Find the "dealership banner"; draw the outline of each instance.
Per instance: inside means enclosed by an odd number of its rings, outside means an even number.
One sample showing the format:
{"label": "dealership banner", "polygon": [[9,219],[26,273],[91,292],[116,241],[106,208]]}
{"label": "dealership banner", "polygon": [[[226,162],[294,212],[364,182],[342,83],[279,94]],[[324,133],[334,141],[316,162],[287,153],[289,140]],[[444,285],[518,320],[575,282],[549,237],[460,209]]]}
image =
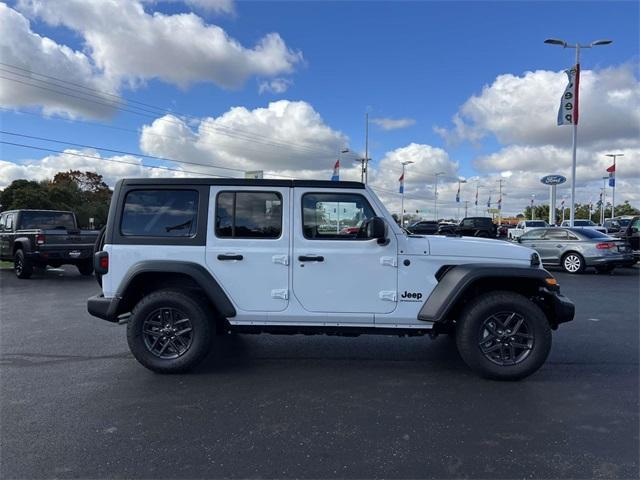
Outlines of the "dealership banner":
{"label": "dealership banner", "polygon": [[577,64],[569,70],[564,70],[568,78],[568,83],[563,94],[558,114],[557,123],[559,125],[578,125],[579,107],[578,109],[579,93],[580,65]]}

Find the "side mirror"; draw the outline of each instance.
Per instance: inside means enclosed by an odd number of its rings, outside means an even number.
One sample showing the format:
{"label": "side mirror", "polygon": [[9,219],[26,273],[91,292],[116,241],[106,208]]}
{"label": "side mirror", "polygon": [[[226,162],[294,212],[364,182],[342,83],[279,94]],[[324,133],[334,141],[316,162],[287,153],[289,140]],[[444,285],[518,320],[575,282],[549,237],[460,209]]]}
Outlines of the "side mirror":
{"label": "side mirror", "polygon": [[377,239],[378,244],[384,245],[388,244],[387,235],[387,227],[386,223],[383,218],[379,217],[373,217],[367,221],[365,226],[366,238],[371,239]]}

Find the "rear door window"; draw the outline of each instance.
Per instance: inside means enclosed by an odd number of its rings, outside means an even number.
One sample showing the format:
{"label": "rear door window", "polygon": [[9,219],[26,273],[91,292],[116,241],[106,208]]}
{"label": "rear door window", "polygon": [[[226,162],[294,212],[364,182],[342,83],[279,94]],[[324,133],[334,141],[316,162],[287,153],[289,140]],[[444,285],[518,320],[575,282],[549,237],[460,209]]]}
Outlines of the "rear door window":
{"label": "rear door window", "polygon": [[120,229],[123,236],[174,237],[193,237],[197,231],[197,216],[198,192],[194,190],[177,190],[163,189],[161,190],[133,190],[127,193],[124,204]]}
{"label": "rear door window", "polygon": [[217,194],[216,205],[215,232],[217,237],[226,238],[276,239],[280,237],[282,230],[282,196],[277,192],[234,191],[224,191]]}

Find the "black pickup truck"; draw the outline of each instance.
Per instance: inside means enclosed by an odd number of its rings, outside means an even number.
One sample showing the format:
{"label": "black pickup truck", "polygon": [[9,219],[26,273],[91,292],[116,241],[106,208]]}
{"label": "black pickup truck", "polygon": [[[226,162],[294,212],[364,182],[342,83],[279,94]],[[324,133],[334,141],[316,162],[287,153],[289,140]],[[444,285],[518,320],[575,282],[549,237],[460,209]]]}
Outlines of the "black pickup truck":
{"label": "black pickup truck", "polygon": [[94,244],[98,235],[97,231],[80,230],[77,226],[76,216],[71,212],[67,211],[37,210],[13,210],[0,213],[0,259],[6,261],[13,261],[16,277],[23,279],[31,278],[34,268],[58,267],[64,264],[76,265],[80,273],[84,275],[91,275],[93,271],[92,257]]}

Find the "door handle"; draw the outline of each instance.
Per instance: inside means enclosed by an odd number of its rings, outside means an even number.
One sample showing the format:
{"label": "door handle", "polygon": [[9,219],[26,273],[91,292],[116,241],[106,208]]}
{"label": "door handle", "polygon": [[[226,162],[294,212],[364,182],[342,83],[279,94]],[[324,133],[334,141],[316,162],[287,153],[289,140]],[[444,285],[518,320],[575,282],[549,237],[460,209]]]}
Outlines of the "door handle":
{"label": "door handle", "polygon": [[323,256],[302,255],[297,258],[301,262],[313,261],[314,262],[321,262],[325,261]]}
{"label": "door handle", "polygon": [[235,254],[221,254],[217,256],[217,260],[223,261],[234,260],[239,261],[243,260],[243,255]]}
{"label": "door handle", "polygon": [[555,246],[558,248],[562,248],[564,246],[560,244]]}

